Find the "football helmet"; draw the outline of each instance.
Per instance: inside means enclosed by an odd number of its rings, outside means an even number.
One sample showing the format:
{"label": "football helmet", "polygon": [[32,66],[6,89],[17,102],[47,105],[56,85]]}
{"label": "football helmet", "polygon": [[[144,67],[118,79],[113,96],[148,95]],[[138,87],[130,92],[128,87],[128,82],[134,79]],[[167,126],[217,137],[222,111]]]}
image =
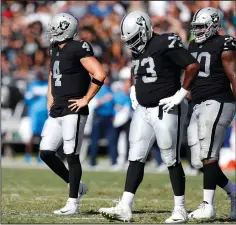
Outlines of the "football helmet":
{"label": "football helmet", "polygon": [[76,19],[71,15],[67,13],[60,13],[56,15],[55,16],[49,24],[48,27],[48,33],[50,37],[50,42],[53,43],[58,42],[62,42],[68,39],[72,38],[77,35],[77,25],[78,23]]}
{"label": "football helmet", "polygon": [[221,26],[222,16],[221,12],[217,9],[212,7],[207,7],[201,9],[196,12],[191,23],[192,28],[191,32],[192,32],[195,38],[195,42],[197,43],[201,43],[205,41],[210,37],[216,34],[217,32]]}
{"label": "football helmet", "polygon": [[121,38],[129,49],[136,54],[137,54],[141,53],[144,49],[148,41],[151,39],[153,30],[152,27],[152,23],[150,18],[145,12],[141,11],[134,11],[125,15],[122,20],[120,25],[121,37]]}

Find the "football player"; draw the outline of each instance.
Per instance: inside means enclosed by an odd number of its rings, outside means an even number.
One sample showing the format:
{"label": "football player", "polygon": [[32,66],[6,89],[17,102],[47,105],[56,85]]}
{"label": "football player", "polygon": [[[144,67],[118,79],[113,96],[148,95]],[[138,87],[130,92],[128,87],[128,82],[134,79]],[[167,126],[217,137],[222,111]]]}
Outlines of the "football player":
{"label": "football player", "polygon": [[199,9],[194,16],[191,24],[195,40],[191,41],[189,47],[189,52],[200,62],[200,71],[193,85],[191,92],[192,99],[195,104],[188,131],[188,141],[191,151],[191,160],[193,165],[197,168],[201,168],[204,175],[203,184],[203,202],[198,209],[189,214],[189,218],[202,219],[210,219],[214,217],[216,212],[213,203],[216,185],[224,189],[228,194],[231,200],[231,211],[230,215],[231,219],[236,219],[236,186],[232,184],[224,174],[218,165],[219,153],[223,143],[227,129],[231,123],[235,115],[236,107],[236,41],[234,37],[218,35],[218,31],[221,25],[222,15],[219,10],[211,7]]}
{"label": "football player", "polygon": [[[49,116],[44,126],[42,133],[42,139],[40,145],[40,155],[43,161],[60,177],[69,185],[69,198],[64,208],[54,211],[55,214],[66,215],[79,213],[78,205],[79,201],[78,192],[80,188],[80,195],[85,193],[88,188],[84,185],[80,185],[82,170],[79,157],[79,153],[82,141],[84,129],[88,113],[88,104],[98,91],[102,85],[106,76],[101,64],[95,59],[92,48],[89,43],[82,40],[78,41],[73,39],[77,33],[77,20],[69,14],[65,13],[60,13],[55,16],[49,25],[49,33],[52,44],[50,50],[51,58],[48,91],[48,106]],[[68,164],[69,172],[64,164],[55,154],[62,141],[63,147]]]}
{"label": "football player", "polygon": [[[145,162],[151,147],[156,139],[161,152],[162,158],[168,169],[171,182],[174,194],[174,209],[172,215],[164,222],[169,223],[182,223],[187,221],[188,217],[185,207],[185,175],[180,160],[179,148],[181,142],[182,130],[187,111],[187,105],[183,103],[168,113],[169,107],[163,109],[158,106],[161,99],[175,95],[172,104],[179,104],[186,96],[190,87],[191,83],[199,71],[199,64],[195,58],[183,47],[180,37],[174,34],[163,34],[161,35],[153,33],[151,20],[145,12],[139,11],[134,11],[126,14],[121,23],[121,38],[132,52],[132,68],[135,79],[135,87],[131,88],[136,91],[137,102],[138,104],[133,116],[130,129],[130,136],[129,165],[126,178],[125,189],[121,200],[115,207],[109,208],[102,208],[99,210],[102,215],[110,219],[116,219],[124,221],[130,221],[132,217],[132,206],[136,191],[143,179]],[[182,69],[185,69],[185,79],[181,88],[180,78]],[[135,106],[135,100],[133,100],[133,106]]]}

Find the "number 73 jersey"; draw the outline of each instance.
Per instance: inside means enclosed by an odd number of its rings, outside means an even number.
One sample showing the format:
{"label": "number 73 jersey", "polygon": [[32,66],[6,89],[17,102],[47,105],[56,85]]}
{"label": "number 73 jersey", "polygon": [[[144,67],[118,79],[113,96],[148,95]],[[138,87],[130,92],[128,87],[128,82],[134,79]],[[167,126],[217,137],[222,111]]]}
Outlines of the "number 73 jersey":
{"label": "number 73 jersey", "polygon": [[132,65],[132,71],[134,75],[135,79],[135,83],[136,95],[139,104],[145,107],[154,107],[158,105],[160,99],[168,97],[174,95],[181,85],[180,82],[181,68],[170,59],[166,53],[173,50],[182,48],[183,46],[180,37],[174,34],[165,33],[161,35],[153,33],[153,35],[149,42],[148,42],[144,52],[138,55],[133,54]]}
{"label": "number 73 jersey", "polygon": [[203,43],[197,44],[194,40],[190,42],[188,51],[197,59],[200,64],[200,70],[198,75],[191,90],[192,100],[196,103],[200,103],[207,100],[215,100],[219,102],[230,102],[235,101],[233,95],[228,77],[226,76],[222,62],[221,57],[223,51],[236,51],[236,41],[233,37],[227,36],[215,35]]}

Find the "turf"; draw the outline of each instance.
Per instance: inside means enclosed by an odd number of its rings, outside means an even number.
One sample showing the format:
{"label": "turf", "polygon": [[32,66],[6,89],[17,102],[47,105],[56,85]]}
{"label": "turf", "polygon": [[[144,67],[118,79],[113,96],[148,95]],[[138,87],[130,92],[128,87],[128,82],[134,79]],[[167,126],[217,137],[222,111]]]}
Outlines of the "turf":
{"label": "turf", "polygon": [[[90,190],[88,194],[84,196],[81,202],[81,214],[74,216],[57,216],[52,214],[53,210],[63,207],[67,199],[68,189],[67,185],[49,170],[29,169],[2,169],[2,224],[13,223],[100,223],[112,223],[101,216],[98,212],[98,208],[113,206],[112,199],[115,199],[121,195],[123,190],[125,178],[125,173],[83,172],[83,182],[87,184]],[[164,221],[170,214],[173,207],[173,200],[171,186],[167,174],[145,174],[145,177],[137,193],[133,210],[133,215],[134,223],[141,223],[145,224],[152,223],[164,223]],[[202,176],[196,176],[194,177],[187,177],[186,204],[188,210],[192,211],[202,202],[202,193],[201,189],[202,183]],[[217,218],[208,223],[231,223],[227,219],[229,212],[229,206],[230,202],[226,198],[226,194],[221,190],[217,188],[216,200],[217,214]],[[199,221],[188,222],[195,223]]]}

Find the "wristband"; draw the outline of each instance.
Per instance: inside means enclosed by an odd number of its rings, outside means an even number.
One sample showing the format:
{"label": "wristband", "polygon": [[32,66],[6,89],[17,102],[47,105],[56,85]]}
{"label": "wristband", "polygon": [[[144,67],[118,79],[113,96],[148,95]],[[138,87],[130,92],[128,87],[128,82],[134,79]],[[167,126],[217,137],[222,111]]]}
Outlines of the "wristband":
{"label": "wristband", "polygon": [[105,83],[101,81],[100,81],[93,77],[92,80],[93,83],[99,86],[101,86]]}

